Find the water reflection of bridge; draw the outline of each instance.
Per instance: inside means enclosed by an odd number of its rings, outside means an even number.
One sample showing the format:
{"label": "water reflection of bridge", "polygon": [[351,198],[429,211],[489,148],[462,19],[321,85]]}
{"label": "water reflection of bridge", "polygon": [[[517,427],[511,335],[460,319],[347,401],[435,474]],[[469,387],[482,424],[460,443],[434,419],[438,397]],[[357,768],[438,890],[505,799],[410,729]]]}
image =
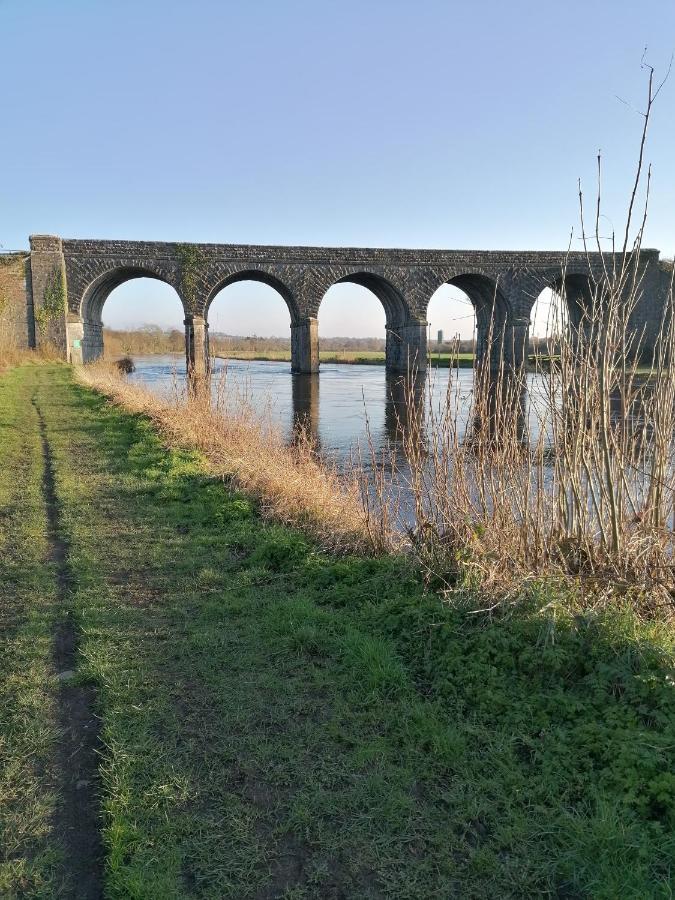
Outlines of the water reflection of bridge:
{"label": "water reflection of bridge", "polygon": [[[469,398],[451,398],[452,390],[448,388],[445,396],[430,400],[431,389],[428,375],[424,373],[407,376],[389,373],[385,377],[384,398],[383,435],[391,448],[401,451],[407,437],[424,443],[430,427],[436,435],[451,429],[441,422],[445,416],[456,417],[453,426],[457,440],[463,443],[494,442],[503,438],[514,439],[521,444],[537,440],[543,427],[547,432],[543,439],[545,445],[550,443],[551,414],[541,407],[550,407],[552,392],[549,384],[540,383],[538,389],[531,379],[509,377],[501,381],[489,380],[483,385],[477,385],[475,375]],[[647,375],[632,379],[630,389],[625,395],[617,388],[609,396],[609,413],[612,424],[625,426],[629,431],[642,433],[646,441],[651,438],[653,426],[649,419],[649,404],[654,385]],[[296,440],[300,434],[307,435],[317,449],[321,450],[321,429],[320,378],[316,375],[296,375],[292,375],[292,433]],[[378,425],[378,434],[374,435],[376,456],[384,450]],[[562,384],[553,390],[562,403]],[[575,398],[569,395],[566,399],[569,409]],[[532,409],[533,398],[537,408]]]}
{"label": "water reflection of bridge", "polygon": [[[418,372],[411,375],[387,373],[385,378],[384,435],[390,447],[401,449],[407,437],[413,435],[415,440],[424,441],[431,410],[428,391],[429,383],[426,373]],[[525,440],[527,432],[526,418],[527,390],[525,379],[508,378],[502,384],[491,380],[482,393],[483,399],[482,410],[474,409],[473,421],[465,427],[460,425],[461,415],[458,410],[458,426],[463,436],[469,440],[488,435],[493,436],[508,430],[517,435],[519,440]],[[293,374],[292,379],[292,433],[296,442],[301,436],[310,438],[316,448],[321,450],[320,427],[320,379],[318,375]],[[450,412],[439,404],[432,413],[439,418]],[[505,419],[508,415],[510,428],[505,429]],[[382,448],[379,439],[377,443],[378,453]]]}
{"label": "water reflection of bridge", "polygon": [[[384,427],[386,437],[392,445],[400,443],[404,431],[415,417],[422,415],[425,398],[426,376],[420,372],[412,378],[387,372],[385,388]],[[316,447],[320,448],[320,379],[318,375],[293,374],[292,379],[292,432],[296,439],[301,435],[309,436]]]}

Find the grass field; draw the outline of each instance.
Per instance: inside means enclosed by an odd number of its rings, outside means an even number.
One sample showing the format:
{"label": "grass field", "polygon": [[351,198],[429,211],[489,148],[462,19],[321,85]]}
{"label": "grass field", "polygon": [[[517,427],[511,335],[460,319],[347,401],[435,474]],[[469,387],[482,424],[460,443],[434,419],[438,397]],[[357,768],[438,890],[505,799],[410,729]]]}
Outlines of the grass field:
{"label": "grass field", "polygon": [[[150,424],[74,383],[68,366],[47,365],[16,368],[0,378],[0,612],[0,897],[91,897],[98,888],[109,898],[315,898],[672,897],[675,853],[675,701],[672,633],[665,624],[639,622],[629,611],[569,612],[567,599],[540,585],[499,614],[477,616],[460,588],[452,606],[427,593],[404,559],[331,556],[297,532],[262,520],[254,503],[210,475],[194,450],[167,450]],[[97,775],[77,789],[100,811],[101,845],[88,848],[99,882],[89,894],[73,890],[79,872],[60,823],[75,801],[68,789],[66,698],[78,688],[98,716]],[[54,645],[65,622],[76,635],[73,681],[58,680]]]}
{"label": "grass field", "polygon": [[[328,363],[358,364],[367,365],[385,365],[385,351],[320,351],[320,361]],[[290,361],[290,351],[264,351],[260,352],[245,350],[222,350],[216,352],[217,357],[225,359],[234,359],[264,361]],[[430,363],[435,366],[448,368],[451,364],[463,368],[472,368],[474,364],[474,355],[470,353],[450,354],[446,353],[440,354],[431,353],[429,357]]]}

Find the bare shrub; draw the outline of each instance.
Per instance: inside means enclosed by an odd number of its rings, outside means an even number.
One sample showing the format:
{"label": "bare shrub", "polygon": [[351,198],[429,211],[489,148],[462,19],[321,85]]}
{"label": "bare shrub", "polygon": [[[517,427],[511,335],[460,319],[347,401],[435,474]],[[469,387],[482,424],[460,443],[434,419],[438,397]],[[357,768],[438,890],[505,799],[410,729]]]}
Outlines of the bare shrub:
{"label": "bare shrub", "polygon": [[118,370],[122,374],[132,374],[135,370],[135,365],[133,361],[130,356],[125,356],[118,360],[117,360],[115,364]]}
{"label": "bare shrub", "polygon": [[[646,218],[650,175],[643,179],[644,146],[651,108],[659,89],[654,90],[651,69],[637,169],[630,194],[626,225],[618,249],[612,237],[610,252],[604,250],[599,232],[601,197],[598,191],[594,232],[587,239],[581,191],[580,208],[583,247],[600,253],[601,271],[592,276],[588,300],[575,322],[562,322],[558,315],[570,298],[565,296],[566,266],[561,271],[558,314],[549,324],[548,346],[556,346],[557,356],[537,360],[536,378],[543,387],[543,403],[525,396],[525,372],[510,370],[502,361],[496,373],[486,361],[476,372],[469,413],[470,429],[465,433],[466,411],[459,408],[454,372],[450,370],[448,391],[440,406],[416,403],[409,394],[407,422],[400,427],[405,463],[387,460],[390,480],[371,480],[364,495],[369,516],[390,517],[393,503],[403,514],[398,521],[429,580],[451,590],[468,584],[495,589],[504,598],[532,577],[562,579],[595,597],[621,594],[638,598],[642,609],[672,607],[675,596],[675,451],[675,314],[672,281],[653,358],[646,372],[640,366],[642,339],[629,322],[643,291],[639,261]],[[637,196],[644,179],[646,199],[637,227],[633,228]]]}

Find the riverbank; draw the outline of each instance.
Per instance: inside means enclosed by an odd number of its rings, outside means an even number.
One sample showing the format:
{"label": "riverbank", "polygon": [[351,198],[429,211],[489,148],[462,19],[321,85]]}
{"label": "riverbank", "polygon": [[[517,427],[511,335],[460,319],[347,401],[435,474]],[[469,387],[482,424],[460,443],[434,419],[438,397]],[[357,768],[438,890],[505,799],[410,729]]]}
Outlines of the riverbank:
{"label": "riverbank", "polygon": [[[340,364],[375,365],[385,365],[385,355],[384,351],[319,351],[320,362]],[[228,351],[216,351],[215,358],[225,360],[229,359],[257,361],[291,361],[290,351],[226,350]],[[446,368],[452,367],[463,368],[474,368],[474,355],[470,353],[450,354],[446,353],[438,354],[432,352],[429,356],[429,364],[435,367]]]}
{"label": "riverbank", "polygon": [[[66,897],[84,858],[94,876],[86,896],[157,898],[217,897],[374,898],[573,896],[668,897],[673,888],[675,781],[671,773],[675,733],[672,636],[666,626],[640,620],[628,610],[569,612],[564,597],[535,586],[498,613],[474,615],[467,596],[442,605],[400,557],[329,553],[313,539],[266,516],[262,498],[235,491],[194,448],[167,445],[146,416],[128,412],[75,382],[64,364],[17,367],[0,379],[0,563],[3,624],[0,658],[0,895]],[[85,747],[77,768],[93,771],[72,784],[70,744]],[[74,815],[79,808],[100,813],[100,834],[87,835],[91,819]],[[73,658],[64,672],[63,634],[71,635]],[[66,715],[76,698],[78,716]]]}

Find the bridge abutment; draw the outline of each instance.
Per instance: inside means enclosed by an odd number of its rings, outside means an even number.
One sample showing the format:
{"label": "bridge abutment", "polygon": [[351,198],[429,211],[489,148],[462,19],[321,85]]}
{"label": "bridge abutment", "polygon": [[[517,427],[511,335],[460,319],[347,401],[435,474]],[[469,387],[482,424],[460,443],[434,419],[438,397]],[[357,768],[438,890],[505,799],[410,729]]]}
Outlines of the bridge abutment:
{"label": "bridge abutment", "polygon": [[30,255],[22,251],[0,254],[0,330],[3,345],[12,346],[22,350],[34,347],[35,340],[32,301],[30,290]]}
{"label": "bridge abutment", "polygon": [[32,235],[30,239],[30,278],[32,297],[32,313],[34,321],[34,337],[36,349],[52,346],[62,356],[70,361],[71,357],[66,316],[67,312],[67,289],[65,261],[61,237],[51,235]]}
{"label": "bridge abutment", "polygon": [[67,345],[69,349],[69,361],[75,364],[81,364],[97,358],[102,355],[103,349],[102,330],[101,328],[100,345],[92,356],[87,356],[86,351],[86,340],[88,336],[82,319],[68,312],[66,319],[66,329]]}
{"label": "bridge abutment", "polygon": [[291,324],[291,371],[295,374],[316,374],[319,370],[319,354],[318,321],[316,317],[308,317]]}

